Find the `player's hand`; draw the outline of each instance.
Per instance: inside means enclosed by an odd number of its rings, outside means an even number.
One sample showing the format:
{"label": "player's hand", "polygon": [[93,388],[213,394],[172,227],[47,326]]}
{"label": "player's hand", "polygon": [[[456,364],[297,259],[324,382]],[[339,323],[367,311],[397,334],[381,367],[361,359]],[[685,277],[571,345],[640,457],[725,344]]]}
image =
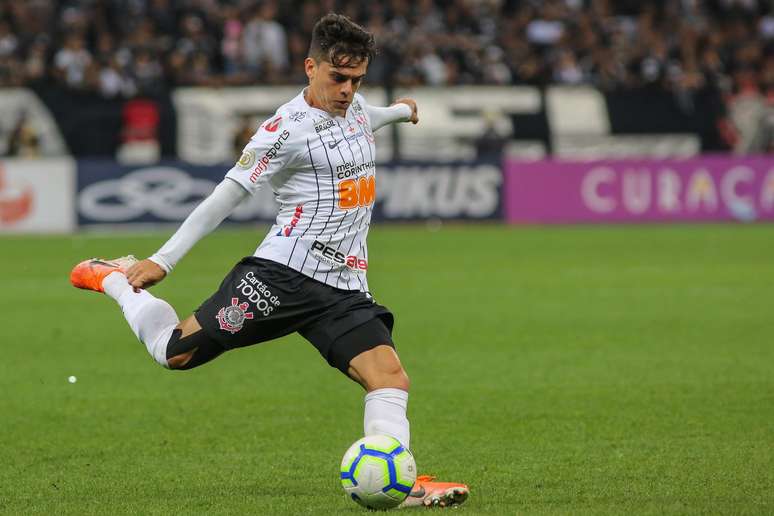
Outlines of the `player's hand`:
{"label": "player's hand", "polygon": [[148,259],[145,259],[136,263],[127,270],[126,275],[129,284],[136,289],[147,288],[156,284],[166,277],[166,272],[156,263]]}
{"label": "player's hand", "polygon": [[397,99],[393,105],[400,103],[406,104],[411,108],[412,112],[411,116],[409,120],[412,124],[417,124],[419,120],[418,115],[418,110],[417,106],[416,101],[410,98],[401,98]]}

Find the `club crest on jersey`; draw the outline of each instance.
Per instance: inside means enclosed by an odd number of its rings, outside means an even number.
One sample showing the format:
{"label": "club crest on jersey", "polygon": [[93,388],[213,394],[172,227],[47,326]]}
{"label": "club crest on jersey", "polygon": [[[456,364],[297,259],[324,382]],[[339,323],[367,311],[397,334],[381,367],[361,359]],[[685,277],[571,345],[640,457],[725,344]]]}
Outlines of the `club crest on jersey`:
{"label": "club crest on jersey", "polygon": [[282,116],[279,116],[274,119],[273,120],[268,122],[264,125],[264,129],[269,132],[276,132],[280,125],[282,120]]}
{"label": "club crest on jersey", "polygon": [[246,319],[252,320],[254,316],[253,312],[245,312],[249,306],[248,302],[240,303],[238,298],[231,298],[231,305],[221,308],[216,316],[221,330],[227,331],[233,334],[241,330]]}
{"label": "club crest on jersey", "polygon": [[373,133],[367,123],[366,119],[363,115],[359,115],[354,118],[358,124],[369,142],[374,143],[374,138]]}

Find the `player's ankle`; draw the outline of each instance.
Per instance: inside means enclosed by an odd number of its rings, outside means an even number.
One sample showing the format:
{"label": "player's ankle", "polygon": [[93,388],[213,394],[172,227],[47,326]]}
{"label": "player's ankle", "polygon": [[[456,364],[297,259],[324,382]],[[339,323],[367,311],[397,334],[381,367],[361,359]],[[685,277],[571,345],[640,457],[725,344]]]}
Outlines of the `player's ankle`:
{"label": "player's ankle", "polygon": [[119,297],[127,291],[131,290],[133,288],[129,284],[125,275],[119,271],[114,271],[107,275],[102,281],[102,288],[105,293],[112,298],[118,300]]}

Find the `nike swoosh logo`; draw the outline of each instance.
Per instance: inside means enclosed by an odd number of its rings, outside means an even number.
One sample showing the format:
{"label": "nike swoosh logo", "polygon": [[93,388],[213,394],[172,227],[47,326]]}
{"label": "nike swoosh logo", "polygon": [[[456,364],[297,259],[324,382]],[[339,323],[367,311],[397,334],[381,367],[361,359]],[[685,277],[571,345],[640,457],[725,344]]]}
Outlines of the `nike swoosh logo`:
{"label": "nike swoosh logo", "polygon": [[424,487],[420,487],[418,490],[412,491],[410,492],[409,496],[412,497],[420,498],[424,498],[426,494],[426,491]]}
{"label": "nike swoosh logo", "polygon": [[343,139],[333,142],[328,142],[328,145],[329,149],[333,149],[338,146],[338,144],[342,142],[344,140]]}

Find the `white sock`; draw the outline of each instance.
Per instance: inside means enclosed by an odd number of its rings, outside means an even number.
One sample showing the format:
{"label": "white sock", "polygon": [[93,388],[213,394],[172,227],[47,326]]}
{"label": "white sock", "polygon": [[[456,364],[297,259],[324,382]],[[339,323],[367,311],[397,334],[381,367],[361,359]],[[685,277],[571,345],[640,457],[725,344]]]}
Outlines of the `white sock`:
{"label": "white sock", "polygon": [[410,448],[410,425],[406,415],[408,399],[408,392],[400,389],[390,388],[384,388],[372,391],[365,396],[365,403],[364,426],[365,436],[382,434],[392,436],[407,448]]}
{"label": "white sock", "polygon": [[166,349],[173,331],[179,322],[178,318],[173,308],[163,300],[156,298],[145,290],[135,292],[127,280],[125,275],[119,272],[113,272],[104,279],[102,285],[106,294],[116,300],[122,309],[124,315],[132,330],[140,341],[144,343],[149,353],[161,366],[168,367]]}

